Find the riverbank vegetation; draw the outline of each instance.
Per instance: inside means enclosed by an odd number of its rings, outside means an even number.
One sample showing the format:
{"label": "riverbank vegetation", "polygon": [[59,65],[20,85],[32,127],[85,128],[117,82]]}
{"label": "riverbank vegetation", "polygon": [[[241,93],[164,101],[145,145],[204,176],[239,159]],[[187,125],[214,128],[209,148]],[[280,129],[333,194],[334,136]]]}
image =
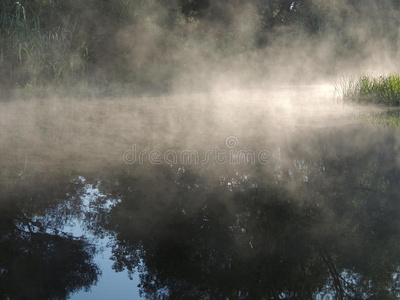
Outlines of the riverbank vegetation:
{"label": "riverbank vegetation", "polygon": [[400,74],[392,74],[390,75],[376,77],[370,76],[363,76],[357,79],[352,78],[343,81],[335,88],[339,93],[345,102],[351,102],[367,104],[381,104],[389,106],[400,106]]}
{"label": "riverbank vegetation", "polygon": [[394,0],[373,1],[349,0],[324,1],[320,0],[257,0],[239,1],[217,0],[182,0],[172,1],[150,0],[105,0],[101,1],[55,0],[4,0],[0,6],[0,96],[3,100],[15,96],[39,96],[54,95],[56,90],[63,95],[83,95],[90,96],[109,95],[114,90],[124,90],[126,94],[158,94],[170,91],[178,86],[191,90],[201,90],[210,86],[210,81],[226,81],[238,76],[242,82],[268,81],[272,78],[286,81],[305,77],[311,80],[323,76],[332,76],[344,66],[355,68],[374,52],[377,44],[384,47],[395,61],[398,48],[400,17],[400,5]]}

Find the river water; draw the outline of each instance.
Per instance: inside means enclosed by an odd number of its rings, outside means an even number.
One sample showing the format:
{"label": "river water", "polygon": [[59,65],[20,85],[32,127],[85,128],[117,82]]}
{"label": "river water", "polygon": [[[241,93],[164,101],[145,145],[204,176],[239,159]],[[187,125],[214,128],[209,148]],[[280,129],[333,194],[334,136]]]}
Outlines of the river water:
{"label": "river water", "polygon": [[158,98],[76,100],[64,99],[17,101],[0,104],[0,294],[5,299],[361,299],[398,298],[400,251],[400,143],[396,110],[386,114],[383,108],[340,104],[329,86],[304,86],[264,90],[213,91],[207,94],[173,96]]}

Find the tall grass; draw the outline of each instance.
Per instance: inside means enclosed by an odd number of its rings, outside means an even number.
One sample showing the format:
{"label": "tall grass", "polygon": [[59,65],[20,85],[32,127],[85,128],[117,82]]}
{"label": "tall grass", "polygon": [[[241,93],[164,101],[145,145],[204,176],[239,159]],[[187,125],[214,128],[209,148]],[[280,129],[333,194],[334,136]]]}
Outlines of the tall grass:
{"label": "tall grass", "polygon": [[393,74],[389,75],[376,77],[368,76],[363,76],[357,79],[351,78],[347,80],[343,80],[340,84],[335,87],[337,91],[343,99],[344,102],[348,102],[382,104],[389,106],[400,106],[400,74]]}
{"label": "tall grass", "polygon": [[87,67],[88,53],[88,49],[84,41],[76,50],[71,48],[75,25],[70,22],[66,21],[61,25],[46,31],[42,31],[39,18],[34,17],[27,20],[25,13],[25,7],[16,1],[11,9],[3,7],[0,16],[0,85],[4,86],[13,86],[24,88],[34,87],[45,88],[63,82],[75,80],[83,76]]}

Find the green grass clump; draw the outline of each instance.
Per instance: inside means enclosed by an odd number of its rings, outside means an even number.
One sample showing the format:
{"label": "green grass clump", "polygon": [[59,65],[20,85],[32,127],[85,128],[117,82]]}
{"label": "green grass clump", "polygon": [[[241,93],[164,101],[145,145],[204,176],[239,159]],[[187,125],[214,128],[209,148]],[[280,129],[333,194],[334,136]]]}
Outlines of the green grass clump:
{"label": "green grass clump", "polygon": [[28,19],[25,14],[26,8],[17,2],[7,11],[4,5],[0,13],[0,80],[3,85],[24,88],[33,86],[44,88],[57,82],[61,82],[77,80],[85,75],[88,57],[87,47],[84,42],[78,47],[72,48],[71,45],[75,24],[71,24],[66,21],[61,25],[49,30],[42,30],[40,20],[35,17]]}
{"label": "green grass clump", "polygon": [[389,106],[400,106],[400,74],[391,74],[391,75],[375,77],[367,76],[363,76],[357,79],[352,78],[341,83],[336,89],[342,97],[345,102],[353,102],[362,103],[383,104]]}

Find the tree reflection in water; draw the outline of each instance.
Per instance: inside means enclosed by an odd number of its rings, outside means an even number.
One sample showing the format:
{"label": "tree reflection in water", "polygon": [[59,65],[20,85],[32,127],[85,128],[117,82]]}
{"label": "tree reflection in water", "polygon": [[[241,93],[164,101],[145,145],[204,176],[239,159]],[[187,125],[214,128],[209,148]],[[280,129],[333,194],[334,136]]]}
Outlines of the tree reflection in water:
{"label": "tree reflection in water", "polygon": [[66,194],[67,182],[63,176],[54,180],[25,180],[20,182],[10,191],[0,194],[0,294],[2,299],[66,299],[73,293],[82,289],[88,290],[97,281],[100,271],[93,262],[93,258],[96,248],[83,238],[77,238],[56,229],[64,225],[67,220],[65,215],[58,215],[58,219],[53,217],[48,218],[46,223],[40,217],[41,213],[54,211]]}
{"label": "tree reflection in water", "polygon": [[113,236],[112,251],[115,271],[139,272],[141,294],[151,299],[312,299],[318,291],[332,290],[338,299],[392,299],[396,297],[398,280],[392,276],[398,271],[400,259],[400,230],[399,167],[393,158],[397,156],[397,139],[393,131],[374,128],[346,128],[346,135],[340,130],[321,130],[301,139],[291,138],[290,142],[277,144],[271,152],[280,152],[269,165],[250,165],[158,166],[148,165],[122,166],[108,169],[95,175],[83,174],[96,184],[107,199],[117,199],[109,209],[104,209],[105,197],[92,199],[92,212],[81,215],[82,184],[77,176],[51,175],[51,179],[24,179],[1,195],[1,294],[13,298],[29,298],[26,293],[42,299],[67,297],[76,290],[89,287],[97,281],[99,271],[92,261],[95,250],[87,241],[57,232],[73,216],[80,216],[88,231],[101,235],[108,234]]}
{"label": "tree reflection in water", "polygon": [[[150,299],[162,298],[209,299],[229,298],[258,299],[310,299],[319,290],[324,291],[328,283],[338,299],[364,298],[383,299],[396,297],[393,274],[397,272],[400,260],[399,235],[399,167],[392,159],[396,156],[397,142],[392,133],[378,129],[371,134],[371,129],[358,128],[344,136],[340,131],[315,133],[308,141],[293,141],[280,149],[282,156],[274,165],[264,169],[238,165],[225,168],[222,174],[210,169],[186,166],[186,172],[178,172],[172,167],[157,167],[136,177],[131,170],[121,173],[105,188],[112,194],[121,197],[121,202],[112,209],[109,222],[105,226],[117,236],[113,250],[114,268],[119,271],[125,268],[132,272],[139,266],[142,294]],[[370,133],[369,138],[355,143],[354,138],[360,139]],[[231,180],[221,180],[219,175],[223,175]]]}

